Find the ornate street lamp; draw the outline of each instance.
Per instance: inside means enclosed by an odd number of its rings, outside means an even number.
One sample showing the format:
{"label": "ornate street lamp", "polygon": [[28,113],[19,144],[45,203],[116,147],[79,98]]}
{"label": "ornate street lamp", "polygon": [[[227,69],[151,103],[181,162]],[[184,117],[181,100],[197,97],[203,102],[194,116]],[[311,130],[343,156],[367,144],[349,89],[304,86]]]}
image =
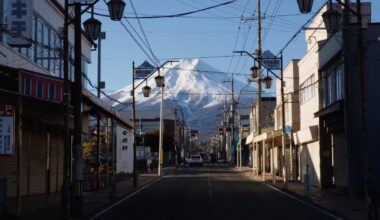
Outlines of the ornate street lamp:
{"label": "ornate street lamp", "polygon": [[273,79],[269,76],[267,76],[263,78],[263,83],[265,83],[265,87],[266,89],[270,89],[272,84]]}
{"label": "ornate street lamp", "polygon": [[338,11],[332,8],[331,4],[329,8],[326,12],[325,11],[322,15],[326,29],[328,33],[333,33],[339,30],[340,26],[341,17],[341,13]]}
{"label": "ornate street lamp", "polygon": [[144,97],[149,97],[151,92],[151,87],[150,87],[146,85],[146,87],[145,85],[142,89]]}
{"label": "ornate street lamp", "polygon": [[311,12],[312,7],[313,3],[313,0],[297,0],[297,1],[299,8],[300,12],[303,13],[307,13]]}
{"label": "ornate street lamp", "polygon": [[254,79],[257,78],[259,70],[259,68],[255,65],[250,68],[251,74],[251,75]]}
{"label": "ornate street lamp", "polygon": [[157,87],[162,88],[160,87],[164,87],[164,81],[165,83],[164,76],[161,76],[159,75],[155,77],[155,80]]}
{"label": "ornate street lamp", "polygon": [[123,0],[110,0],[107,4],[108,7],[111,20],[118,21],[120,21],[123,15],[124,9],[126,4],[125,4]]}
{"label": "ornate street lamp", "polygon": [[101,22],[98,20],[92,17],[91,17],[83,23],[84,29],[85,32],[88,38],[92,40],[96,40],[98,37],[100,33],[101,29]]}

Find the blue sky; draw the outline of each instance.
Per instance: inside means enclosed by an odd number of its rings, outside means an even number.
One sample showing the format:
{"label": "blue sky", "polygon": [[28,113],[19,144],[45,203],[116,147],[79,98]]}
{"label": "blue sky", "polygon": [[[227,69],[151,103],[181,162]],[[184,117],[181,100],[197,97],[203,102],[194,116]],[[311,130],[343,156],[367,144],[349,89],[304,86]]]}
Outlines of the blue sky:
{"label": "blue sky", "polygon": [[[138,19],[142,27],[151,49],[161,64],[167,59],[180,58],[200,58],[222,72],[228,78],[233,71],[243,81],[253,62],[251,58],[241,57],[231,52],[235,50],[244,50],[254,52],[257,46],[257,20],[252,20],[252,15],[257,19],[257,0],[238,0],[231,4],[181,17],[170,18]],[[119,22],[112,21],[108,18],[96,16],[103,24],[102,30],[106,32],[107,38],[102,43],[102,80],[106,82],[106,93],[119,89],[131,83],[132,77],[132,60],[137,66],[146,60],[152,63],[158,63],[154,58],[152,62]],[[262,26],[263,50],[270,50],[276,55],[312,14],[300,15],[296,0],[261,0],[262,19]],[[135,12],[140,16],[163,15],[175,14],[197,10],[226,2],[226,0],[132,0],[135,11],[132,6],[130,0],[123,0],[127,3],[124,15],[130,17],[135,17]],[[303,31],[284,52],[284,62],[285,66],[292,59],[301,57],[305,52],[306,45]],[[134,34],[140,45],[147,44],[142,33],[137,19],[122,20],[130,32],[134,32],[129,23],[137,31],[142,41]],[[97,67],[97,51],[92,56],[92,63],[89,67],[89,77],[96,85]],[[372,22],[380,22],[380,1],[372,1]],[[103,0],[95,5],[95,12],[108,14]],[[317,11],[325,2],[325,0],[314,0],[313,12]],[[149,50],[144,46],[145,51],[150,54]]]}

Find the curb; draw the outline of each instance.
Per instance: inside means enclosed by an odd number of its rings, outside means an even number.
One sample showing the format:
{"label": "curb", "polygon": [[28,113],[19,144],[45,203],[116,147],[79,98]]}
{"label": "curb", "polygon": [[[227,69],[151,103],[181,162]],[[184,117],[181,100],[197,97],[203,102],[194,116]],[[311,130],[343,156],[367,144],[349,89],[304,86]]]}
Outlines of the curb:
{"label": "curb", "polygon": [[342,220],[346,218],[347,217],[337,211],[332,209],[329,209],[313,202],[313,200],[306,197],[298,194],[289,190],[278,187],[270,183],[254,176],[247,175],[244,171],[239,171],[250,178],[262,183],[271,188],[285,195],[306,205],[310,207],[318,210],[329,216],[334,218],[338,220]]}

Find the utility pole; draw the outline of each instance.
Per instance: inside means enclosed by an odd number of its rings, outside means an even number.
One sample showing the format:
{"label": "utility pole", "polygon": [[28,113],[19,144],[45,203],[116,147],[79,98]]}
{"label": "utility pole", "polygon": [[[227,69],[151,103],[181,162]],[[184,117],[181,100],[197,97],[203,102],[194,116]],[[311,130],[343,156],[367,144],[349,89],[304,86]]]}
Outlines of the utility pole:
{"label": "utility pole", "polygon": [[[283,163],[283,184],[284,182],[283,188],[286,189],[288,188],[288,183],[287,179],[288,179],[287,175],[286,164],[286,151],[285,132],[285,108],[284,89],[283,70],[283,55],[281,50],[281,74],[280,78],[281,88],[281,95],[282,121],[282,145]],[[290,155],[291,157],[293,156],[291,155]]]}
{"label": "utility pole", "polygon": [[[105,32],[100,32],[100,34],[98,40],[98,48],[97,46],[98,52],[98,60],[97,65],[98,63],[97,87],[97,97],[100,98],[101,90],[103,87],[104,89],[104,82],[101,81],[101,43],[102,39],[105,39]],[[100,171],[100,121],[101,115],[99,114],[97,114],[97,157],[96,155],[97,162],[97,166],[96,183],[97,188],[100,184],[100,178],[101,180]]]}
{"label": "utility pole", "polygon": [[[256,114],[257,136],[261,134],[261,124],[260,126],[261,120],[261,112],[260,108],[261,104],[261,96],[262,88],[261,83],[262,79],[261,74],[261,64],[259,61],[258,67],[257,88],[256,110]],[[262,50],[261,47],[261,2],[262,1],[258,0],[258,44],[256,52],[257,53],[257,57],[260,61],[261,59]],[[256,142],[256,158],[257,170],[256,175],[260,174],[259,173],[259,157],[260,159],[259,152],[259,144],[260,143]],[[262,174],[264,175],[264,171]]]}
{"label": "utility pole", "polygon": [[135,64],[133,61],[132,66],[132,108],[133,126],[134,126],[133,131],[133,187],[137,187],[137,183],[136,160],[136,124],[135,126],[136,121],[136,117],[135,100]]}
{"label": "utility pole", "polygon": [[163,135],[164,129],[163,112],[164,92],[164,85],[162,85],[161,90],[161,94],[160,111],[160,128],[159,145],[159,153],[158,170],[158,176],[161,176],[162,174],[163,156]]}
{"label": "utility pole", "polygon": [[[234,74],[232,73],[231,85],[232,97],[231,114],[231,125],[232,138],[231,143],[232,147],[231,152],[231,162],[233,163],[234,156],[235,150],[235,143],[234,145],[235,139],[235,107],[234,90]],[[236,153],[237,155],[237,150]]]}
{"label": "utility pole", "polygon": [[74,3],[75,11],[75,17],[74,21],[75,31],[74,37],[75,45],[75,54],[74,58],[75,74],[74,88],[73,92],[75,95],[73,96],[74,114],[74,129],[73,152],[74,172],[73,181],[74,181],[73,185],[72,214],[75,216],[81,216],[83,212],[83,172],[82,149],[82,84],[82,56],[81,50],[82,46],[81,37],[82,33],[81,26],[81,2]]}
{"label": "utility pole", "polygon": [[231,84],[231,107],[229,111],[226,105],[227,103],[227,99],[225,99],[225,110],[226,114],[225,118],[226,124],[230,129],[231,134],[228,132],[226,143],[227,147],[227,159],[230,163],[234,163],[234,158],[235,160],[234,153],[234,136],[235,130],[234,132],[235,123],[234,125],[235,119],[234,121],[235,112],[235,108],[234,89],[234,75],[232,72],[232,76],[231,80],[228,80],[222,81],[227,83],[230,82]]}
{"label": "utility pole", "polygon": [[70,103],[70,88],[68,76],[68,59],[68,47],[69,49],[68,40],[68,29],[69,17],[68,0],[65,0],[64,9],[65,7],[64,26],[62,35],[63,41],[63,59],[64,81],[64,97],[63,95],[64,109],[63,113],[64,119],[64,153],[63,176],[63,183],[62,190],[63,194],[62,199],[62,208],[61,212],[63,219],[68,219],[70,215],[70,175],[71,153],[71,146],[69,125]]}
{"label": "utility pole", "polygon": [[177,148],[178,150],[177,141],[177,110],[178,109],[174,108],[174,121],[175,119],[174,124],[174,137],[175,153],[175,164],[177,167],[178,163],[178,155]]}
{"label": "utility pole", "polygon": [[[111,129],[110,127],[111,133],[111,141],[110,139],[112,149],[111,151],[112,157],[111,155],[112,168],[111,185],[110,198],[112,199],[116,197],[116,182],[115,178],[116,168],[116,151],[115,132],[115,126],[114,119],[112,116],[111,121]],[[112,110],[114,111],[113,107]]]}

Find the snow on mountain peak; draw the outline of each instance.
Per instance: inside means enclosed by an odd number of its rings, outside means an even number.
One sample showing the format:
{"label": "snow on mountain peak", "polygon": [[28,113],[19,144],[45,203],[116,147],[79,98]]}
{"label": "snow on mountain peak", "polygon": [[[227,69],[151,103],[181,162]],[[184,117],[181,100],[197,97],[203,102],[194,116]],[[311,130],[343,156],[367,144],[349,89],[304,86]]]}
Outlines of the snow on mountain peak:
{"label": "snow on mountain peak", "polygon": [[[205,132],[211,132],[215,124],[217,113],[223,109],[224,102],[226,94],[230,99],[231,88],[230,84],[223,82],[230,77],[204,62],[199,59],[183,59],[176,62],[168,63],[158,71],[154,72],[149,79],[142,83],[142,80],[135,80],[135,86],[141,84],[135,91],[137,117],[148,118],[158,118],[161,95],[160,89],[156,87],[154,77],[159,74],[165,77],[164,98],[164,114],[165,118],[173,118],[173,108],[180,109],[184,114],[185,119],[190,122],[192,129],[202,130]],[[109,95],[112,99],[116,99],[120,102],[127,103],[131,103],[130,91],[132,90],[132,85],[129,85]],[[124,111],[130,117],[130,108],[126,108],[122,105],[105,97],[104,99],[108,104],[113,105],[116,109]],[[152,88],[151,95],[147,98],[143,96],[142,89],[146,84]],[[239,91],[246,84],[235,79],[235,91]]]}

